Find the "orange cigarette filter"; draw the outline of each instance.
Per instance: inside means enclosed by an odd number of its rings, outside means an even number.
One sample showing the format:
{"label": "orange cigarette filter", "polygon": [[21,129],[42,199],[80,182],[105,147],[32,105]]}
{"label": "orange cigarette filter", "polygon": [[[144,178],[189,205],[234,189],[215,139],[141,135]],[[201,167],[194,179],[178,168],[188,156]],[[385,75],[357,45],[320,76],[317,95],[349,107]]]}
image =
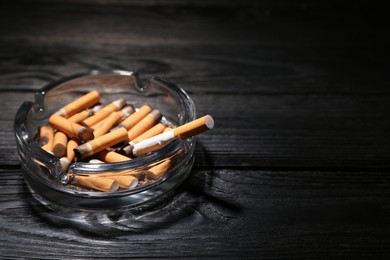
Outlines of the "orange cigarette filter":
{"label": "orange cigarette filter", "polygon": [[95,129],[93,133],[95,138],[99,137],[107,133],[117,122],[117,121],[121,119],[121,115],[116,112],[112,112],[104,121],[99,127],[100,128]]}
{"label": "orange cigarette filter", "polygon": [[[133,106],[130,105],[125,107],[119,111],[113,112],[111,113],[118,113],[120,116],[119,120],[114,124],[116,125],[122,122],[122,120],[123,120],[133,113],[135,111]],[[91,128],[95,130],[99,128],[99,127],[103,125],[103,123],[109,118],[106,118],[102,120],[93,125]]]}
{"label": "orange cigarette filter", "polygon": [[66,134],[60,131],[57,131],[54,136],[53,154],[58,157],[61,157],[65,155],[66,153],[68,138]]}
{"label": "orange cigarette filter", "polygon": [[118,99],[105,106],[100,110],[93,115],[89,117],[82,121],[82,124],[91,128],[93,125],[108,117],[111,113],[112,112],[117,111],[124,107],[126,103],[124,99]]}
{"label": "orange cigarette filter", "polygon": [[92,106],[100,101],[100,94],[95,89],[72,102],[68,104],[55,113],[56,114],[63,117],[67,118],[87,108]]}
{"label": "orange cigarette filter", "polygon": [[130,189],[135,188],[138,184],[138,179],[132,176],[128,175],[127,176],[123,175],[114,175],[105,177],[106,178],[114,180],[118,183],[120,188],[125,189]]}
{"label": "orange cigarette filter", "polygon": [[79,145],[79,142],[78,141],[74,139],[70,139],[67,144],[67,155],[66,155],[69,160],[69,161],[73,161],[75,157],[74,149]]}
{"label": "orange cigarette filter", "polygon": [[150,179],[157,179],[161,177],[169,168],[171,164],[171,160],[170,159],[166,159],[166,160],[153,167],[146,171],[146,176]]}
{"label": "orange cigarette filter", "polygon": [[112,179],[101,177],[96,177],[78,176],[74,176],[74,177],[73,181],[77,184],[82,186],[96,190],[107,192],[111,192],[116,191],[119,187],[119,183],[116,181]]}
{"label": "orange cigarette filter", "polygon": [[113,151],[103,150],[97,154],[97,157],[101,160],[108,163],[112,163],[126,161],[130,160],[132,159],[128,157]]}
{"label": "orange cigarette filter", "polygon": [[97,112],[103,107],[100,105],[96,105],[95,107],[91,109],[87,109],[77,113],[72,116],[68,118],[68,120],[75,123],[79,123],[86,119],[87,118],[93,115]]}
{"label": "orange cigarette filter", "polygon": [[128,141],[128,137],[126,128],[121,127],[102,136],[98,137],[79,146],[74,149],[77,158],[82,159],[86,157],[97,153],[107,148],[117,144],[121,142]]}
{"label": "orange cigarette filter", "polygon": [[63,132],[71,137],[75,138],[81,141],[88,141],[93,139],[94,138],[92,130],[76,123],[74,123],[70,121],[65,118],[55,114],[53,114],[53,115],[49,117],[49,123],[54,126],[58,130]]}
{"label": "orange cigarette filter", "polygon": [[79,145],[78,141],[74,139],[70,139],[67,143],[66,150],[66,156],[60,158],[60,160],[61,166],[63,170],[67,170],[69,166],[74,159],[75,156],[74,149],[75,148]]}
{"label": "orange cigarette filter", "polygon": [[213,128],[214,126],[214,120],[209,114],[200,118],[178,127],[171,130],[155,136],[144,140],[134,144],[133,149],[133,156],[140,156],[153,151],[157,150],[161,148],[170,142],[175,138],[184,139],[200,133]]}
{"label": "orange cigarette filter", "polygon": [[40,141],[42,145],[41,148],[48,152],[52,153],[53,148],[54,144],[54,130],[52,126],[48,125],[44,125],[40,127],[39,133],[40,137]]}
{"label": "orange cigarette filter", "polygon": [[160,112],[156,109],[155,109],[142,119],[133,127],[128,131],[128,137],[130,141],[134,139],[148,130],[158,123],[162,117]]}
{"label": "orange cigarette filter", "polygon": [[131,144],[133,144],[137,143],[141,141],[157,135],[163,132],[166,128],[164,124],[160,123],[159,123],[154,126],[140,135],[136,138],[131,141]]}
{"label": "orange cigarette filter", "polygon": [[120,126],[122,126],[129,130],[130,129],[133,127],[147,115],[150,113],[152,109],[151,108],[149,105],[144,105],[135,112],[121,122]]}
{"label": "orange cigarette filter", "polygon": [[164,124],[160,123],[159,123],[154,126],[136,138],[131,141],[130,144],[122,148],[123,152],[127,155],[131,155],[134,144],[135,144],[141,141],[157,135],[165,131],[166,128]]}
{"label": "orange cigarette filter", "polygon": [[174,137],[181,139],[185,139],[213,128],[214,126],[214,122],[213,118],[209,115],[207,115],[193,121],[173,129],[174,135]]}

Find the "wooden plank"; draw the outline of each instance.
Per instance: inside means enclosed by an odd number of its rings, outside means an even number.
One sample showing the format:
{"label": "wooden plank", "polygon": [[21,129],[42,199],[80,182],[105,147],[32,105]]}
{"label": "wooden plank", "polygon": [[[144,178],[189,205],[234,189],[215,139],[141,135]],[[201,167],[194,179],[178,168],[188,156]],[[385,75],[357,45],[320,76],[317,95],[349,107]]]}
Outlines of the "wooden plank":
{"label": "wooden plank", "polygon": [[[123,257],[152,258],[166,256],[195,258],[220,256],[224,258],[232,258],[248,256],[300,258],[329,257],[340,256],[340,251],[344,257],[353,257],[365,255],[384,255],[389,253],[388,243],[390,230],[387,223],[390,212],[388,206],[388,198],[390,194],[388,172],[265,171],[259,170],[203,169],[195,168],[190,177],[172,199],[158,209],[136,214],[126,220],[121,213],[111,218],[120,222],[112,232],[100,235],[85,234],[67,226],[51,223],[42,216],[46,211],[42,208],[37,208],[30,205],[28,201],[31,197],[28,192],[18,169],[0,169],[0,246],[0,254],[5,258],[25,257],[45,259],[49,258],[98,257]],[[94,216],[89,216],[84,219],[94,224]],[[101,225],[99,229],[104,230],[107,226]]]}
{"label": "wooden plank", "polygon": [[[30,9],[12,4],[7,11],[10,16],[17,17],[10,28],[6,20],[0,23],[0,29],[3,33],[0,47],[0,84],[1,88],[23,89],[38,88],[47,82],[63,76],[94,69],[135,69],[148,78],[153,75],[163,76],[194,91],[205,93],[222,92],[273,94],[287,93],[292,94],[308,94],[319,93],[347,95],[353,91],[354,95],[361,94],[389,94],[384,55],[388,44],[379,40],[372,49],[372,38],[389,38],[389,32],[380,20],[380,14],[370,19],[364,18],[367,8],[357,4],[345,10],[336,4],[319,4],[274,4],[274,8],[257,7],[241,5],[220,7],[214,6],[194,8],[175,6],[160,8],[105,5],[73,5],[61,4],[29,5]],[[294,5],[296,12],[286,10]],[[328,14],[334,19],[326,19]]]}

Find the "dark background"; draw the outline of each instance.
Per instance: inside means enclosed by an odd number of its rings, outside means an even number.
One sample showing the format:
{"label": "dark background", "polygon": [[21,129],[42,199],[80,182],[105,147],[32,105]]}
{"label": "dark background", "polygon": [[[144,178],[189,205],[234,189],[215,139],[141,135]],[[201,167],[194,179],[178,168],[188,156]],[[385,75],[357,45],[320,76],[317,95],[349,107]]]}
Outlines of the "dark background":
{"label": "dark background", "polygon": [[[390,254],[390,149],[389,28],[386,24],[388,13],[383,5],[367,1],[159,1],[83,0],[27,1],[1,1],[0,7],[0,256],[4,258],[30,257],[35,258],[175,258],[336,258],[383,258]],[[13,134],[13,117],[23,100],[33,100],[33,93],[47,83],[65,76],[95,69],[115,69],[136,70],[144,80],[154,76],[167,78],[186,90],[195,101],[198,115],[212,114],[216,122],[215,129],[199,136],[196,151],[196,162],[190,177],[177,191],[174,197],[159,208],[136,216],[135,224],[124,227],[121,232],[98,234],[86,232],[60,221],[50,221],[28,202],[31,196],[23,180]]]}

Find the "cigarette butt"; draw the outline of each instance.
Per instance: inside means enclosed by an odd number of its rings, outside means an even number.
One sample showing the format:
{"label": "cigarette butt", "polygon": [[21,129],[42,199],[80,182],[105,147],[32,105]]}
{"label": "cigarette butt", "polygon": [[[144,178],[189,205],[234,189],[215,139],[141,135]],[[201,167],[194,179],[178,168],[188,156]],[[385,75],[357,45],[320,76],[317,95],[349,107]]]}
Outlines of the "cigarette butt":
{"label": "cigarette butt", "polygon": [[214,120],[209,114],[200,118],[178,127],[150,138],[144,140],[137,143],[133,145],[133,152],[132,150],[134,156],[140,156],[153,151],[157,150],[161,148],[170,142],[175,138],[184,139],[200,133],[213,128],[214,124]]}
{"label": "cigarette butt", "polygon": [[[115,112],[111,112],[114,113],[118,113],[120,116],[119,120],[114,124],[116,125],[120,123],[126,118],[130,115],[135,111],[133,106],[130,105],[125,107],[119,111]],[[106,118],[102,120],[93,125],[91,128],[95,130],[101,127],[108,118]]]}
{"label": "cigarette butt", "polygon": [[92,106],[100,101],[100,94],[95,89],[72,102],[66,105],[54,114],[67,118],[87,108]]}
{"label": "cigarette butt", "polygon": [[61,157],[60,160],[60,164],[62,169],[65,171],[68,169],[71,162],[67,157]]}
{"label": "cigarette butt", "polygon": [[74,150],[79,144],[79,142],[78,141],[74,139],[70,139],[67,144],[67,151],[66,156],[70,162],[73,161],[73,160],[75,156]]}
{"label": "cigarette butt", "polygon": [[166,160],[155,166],[154,166],[145,172],[146,176],[150,179],[157,179],[161,177],[169,168],[171,163],[171,161],[170,159],[166,159]]}
{"label": "cigarette butt", "polygon": [[54,144],[54,129],[49,125],[44,125],[40,127],[39,132],[41,147],[43,149],[48,152],[52,153],[53,148]]}
{"label": "cigarette butt", "polygon": [[[126,170],[115,172],[109,172],[99,173],[99,177],[103,177],[118,176],[132,176],[136,178],[139,178],[144,175],[144,169],[137,169],[135,170]],[[87,176],[91,176],[90,177],[96,176],[97,175],[91,174]]]}
{"label": "cigarette butt", "polygon": [[85,187],[90,188],[96,190],[107,192],[111,192],[116,191],[119,187],[119,183],[116,181],[112,179],[101,177],[94,177],[80,176],[76,175],[73,180],[75,183]]}
{"label": "cigarette butt", "polygon": [[77,157],[77,158],[81,159],[99,152],[109,147],[119,143],[121,142],[128,141],[128,139],[127,130],[122,127],[103,135],[76,147],[74,150]]}
{"label": "cigarette butt", "polygon": [[138,184],[138,179],[133,176],[127,175],[129,176],[119,175],[114,175],[105,177],[106,178],[114,180],[118,183],[120,188],[125,189],[130,189],[135,188]]}
{"label": "cigarette butt", "polygon": [[103,161],[109,163],[120,162],[130,160],[132,159],[128,157],[113,151],[103,150],[97,154],[98,158]]}
{"label": "cigarette butt", "polygon": [[157,135],[163,132],[164,132],[165,128],[166,128],[164,124],[160,123],[157,124],[137,137],[130,142],[133,144],[135,144],[141,141]]}
{"label": "cigarette butt", "polygon": [[116,112],[112,112],[104,121],[99,127],[100,128],[95,129],[93,133],[95,138],[99,137],[107,133],[117,122],[117,121],[121,119],[121,115]]}
{"label": "cigarette butt", "polygon": [[130,129],[133,127],[140,121],[149,113],[150,113],[152,109],[151,108],[149,105],[144,105],[135,112],[121,122],[120,126],[122,126],[126,128],[126,129]]}
{"label": "cigarette butt", "polygon": [[53,154],[58,157],[62,157],[66,154],[68,138],[66,134],[60,131],[57,131],[54,136]]}
{"label": "cigarette butt", "polygon": [[160,112],[156,109],[155,109],[142,119],[134,126],[128,131],[128,136],[130,141],[134,139],[145,132],[151,128],[160,121],[161,117],[162,117]]}
{"label": "cigarette butt", "polygon": [[209,115],[207,115],[193,121],[178,127],[173,130],[174,132],[174,137],[176,137],[180,139],[185,139],[213,128],[214,126],[214,122],[213,118]]}
{"label": "cigarette butt", "polygon": [[68,118],[68,120],[75,123],[79,123],[86,119],[87,118],[93,115],[103,107],[100,105],[96,105],[94,108],[81,111]]}
{"label": "cigarette butt", "polygon": [[92,130],[76,123],[74,123],[66,119],[65,118],[55,114],[53,114],[53,115],[49,117],[49,123],[51,124],[60,131],[61,131],[68,135],[81,141],[88,141],[94,138]]}
{"label": "cigarette butt", "polygon": [[135,144],[141,141],[146,139],[157,135],[165,131],[166,128],[164,124],[160,123],[157,124],[136,138],[132,140],[129,144],[123,148],[122,147],[123,152],[127,155],[131,155],[132,153],[134,143]]}
{"label": "cigarette butt", "polygon": [[104,164],[104,162],[98,159],[93,159],[89,160],[89,163],[95,163],[100,164]]}
{"label": "cigarette butt", "polygon": [[107,117],[111,114],[111,112],[117,111],[124,107],[126,103],[124,99],[118,99],[105,106],[97,112],[94,115],[89,117],[82,121],[82,124],[86,126],[91,127],[95,124]]}

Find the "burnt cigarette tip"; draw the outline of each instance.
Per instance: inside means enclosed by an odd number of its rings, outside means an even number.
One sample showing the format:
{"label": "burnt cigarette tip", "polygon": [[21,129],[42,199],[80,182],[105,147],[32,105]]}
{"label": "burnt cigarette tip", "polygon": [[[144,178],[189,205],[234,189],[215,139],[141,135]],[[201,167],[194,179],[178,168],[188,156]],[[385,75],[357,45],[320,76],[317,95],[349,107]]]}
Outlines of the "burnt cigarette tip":
{"label": "burnt cigarette tip", "polygon": [[93,130],[89,128],[84,128],[82,129],[81,129],[78,135],[79,139],[85,142],[90,141],[90,140],[94,139],[94,137]]}

